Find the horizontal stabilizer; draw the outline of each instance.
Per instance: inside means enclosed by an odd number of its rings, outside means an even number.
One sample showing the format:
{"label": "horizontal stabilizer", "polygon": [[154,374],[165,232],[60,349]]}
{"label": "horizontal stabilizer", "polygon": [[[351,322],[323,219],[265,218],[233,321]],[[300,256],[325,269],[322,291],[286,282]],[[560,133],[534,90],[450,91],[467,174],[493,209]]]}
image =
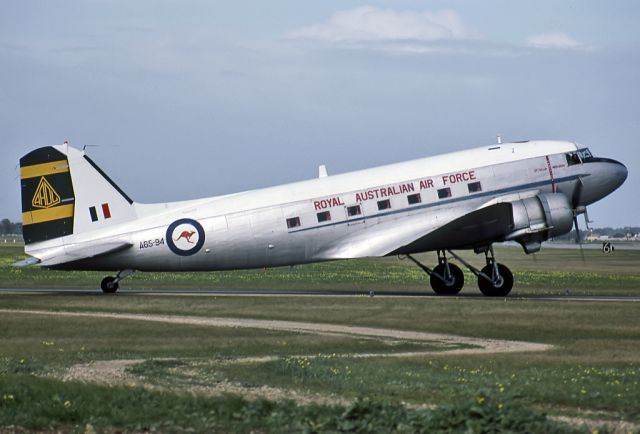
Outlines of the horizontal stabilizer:
{"label": "horizontal stabilizer", "polygon": [[120,241],[112,241],[114,242],[94,243],[80,243],[75,245],[65,246],[63,252],[58,250],[58,254],[51,255],[50,257],[43,257],[40,264],[47,267],[60,265],[81,260],[95,258],[99,256],[103,256],[130,248],[132,244],[128,242]]}
{"label": "horizontal stabilizer", "polygon": [[25,259],[14,263],[13,266],[16,267],[24,267],[37,264],[41,262],[41,260],[37,258],[33,257],[29,257]]}

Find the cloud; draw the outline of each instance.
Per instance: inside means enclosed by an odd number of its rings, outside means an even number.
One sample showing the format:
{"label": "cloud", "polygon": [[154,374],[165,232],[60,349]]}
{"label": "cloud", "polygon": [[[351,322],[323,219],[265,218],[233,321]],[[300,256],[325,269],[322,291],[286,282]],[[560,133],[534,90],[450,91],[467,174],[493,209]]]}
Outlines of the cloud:
{"label": "cloud", "polygon": [[432,12],[399,11],[390,9],[382,9],[370,6],[357,7],[359,8],[340,11],[333,14],[327,22],[308,26],[287,33],[285,37],[289,39],[297,39],[312,40],[333,43],[351,43],[413,41],[429,42],[438,41],[457,41],[473,38],[473,34],[467,28],[458,14],[452,10],[443,10]]}
{"label": "cloud", "polygon": [[536,48],[559,49],[584,49],[586,46],[567,34],[560,32],[548,32],[529,36],[527,40],[528,45]]}
{"label": "cloud", "polygon": [[466,55],[473,54],[496,57],[515,56],[530,54],[533,49],[545,49],[587,51],[597,48],[585,44],[562,32],[544,32],[529,36],[525,44],[516,44],[487,40],[466,25],[460,15],[455,10],[447,9],[432,11],[422,11],[400,10],[370,6],[363,6],[335,12],[325,21],[295,29],[285,34],[283,38],[294,41],[307,41],[324,43],[339,48],[379,51],[394,54],[424,55],[441,53]]}

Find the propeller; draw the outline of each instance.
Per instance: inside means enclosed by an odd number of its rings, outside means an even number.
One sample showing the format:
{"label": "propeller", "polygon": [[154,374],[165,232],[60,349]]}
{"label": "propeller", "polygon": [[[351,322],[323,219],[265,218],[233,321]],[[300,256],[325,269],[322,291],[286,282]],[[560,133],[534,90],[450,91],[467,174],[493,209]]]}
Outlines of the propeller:
{"label": "propeller", "polygon": [[575,240],[576,244],[579,244],[581,257],[583,264],[585,263],[585,258],[582,243],[580,231],[578,221],[578,215],[586,212],[586,208],[580,205],[580,202],[583,186],[582,180],[579,176],[571,198],[571,203],[573,211],[573,218],[575,230]]}
{"label": "propeller", "polygon": [[571,201],[572,206],[574,210],[580,207],[580,203],[582,192],[583,187],[583,183],[581,177],[578,177],[575,187],[572,194]]}
{"label": "propeller", "polygon": [[574,218],[573,216],[576,235],[576,242],[579,246],[581,258],[583,264],[586,264],[584,252],[580,233],[579,224],[578,226],[577,212],[574,211]]}

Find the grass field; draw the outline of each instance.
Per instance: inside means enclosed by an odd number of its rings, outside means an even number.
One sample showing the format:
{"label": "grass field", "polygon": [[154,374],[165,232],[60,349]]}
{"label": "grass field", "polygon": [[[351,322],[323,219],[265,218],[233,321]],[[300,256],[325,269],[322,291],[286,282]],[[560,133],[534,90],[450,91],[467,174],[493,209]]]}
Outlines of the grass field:
{"label": "grass field", "polygon": [[[32,295],[7,293],[0,295],[0,432],[13,429],[78,431],[245,432],[502,432],[607,432],[637,432],[640,428],[640,323],[637,302],[552,301],[510,298],[499,299],[399,297],[165,296],[133,294]],[[346,261],[293,268],[228,273],[138,274],[125,283],[130,288],[272,288],[368,290],[427,290],[427,278],[409,262],[390,258],[379,260]],[[515,292],[559,292],[609,294],[638,294],[640,251],[616,251],[613,256],[586,250],[586,267],[575,250],[546,250],[533,259],[512,248],[502,248],[496,254],[515,271]],[[328,326],[370,327],[381,330],[455,334],[480,340],[521,341],[552,345],[548,351],[455,354],[451,351],[474,350],[474,344],[447,344],[438,339],[379,338],[370,334],[291,331],[275,329],[216,327],[186,320],[195,318],[296,321]],[[7,265],[19,257],[19,249],[0,248],[0,286],[5,287],[95,287],[103,273],[66,273],[27,268],[18,273]],[[157,316],[168,320],[146,321],[130,315]],[[91,317],[105,312],[119,317]],[[408,351],[421,354],[392,357]],[[85,316],[61,315],[81,311]],[[472,283],[466,291],[478,291]]]}
{"label": "grass field", "polygon": [[[373,290],[430,291],[428,276],[410,261],[392,257],[388,258],[353,260],[267,269],[204,273],[137,273],[122,282],[123,287],[135,289],[167,288],[176,289],[320,289],[369,291]],[[498,247],[495,252],[499,260],[510,267],[515,276],[514,293],[529,293],[533,292],[587,294],[640,294],[640,250],[617,250],[612,254],[604,254],[597,250],[584,250],[584,263],[577,250],[559,249],[546,249],[535,255],[526,255],[518,247]],[[37,267],[17,268],[11,267],[12,263],[24,257],[21,246],[0,245],[0,288],[98,288],[100,280],[109,273],[99,272],[73,272],[44,270]],[[476,276],[465,270],[465,292],[478,293]],[[462,257],[479,267],[483,265],[484,256],[463,251]],[[435,262],[435,254],[416,255],[423,263],[433,266]]]}

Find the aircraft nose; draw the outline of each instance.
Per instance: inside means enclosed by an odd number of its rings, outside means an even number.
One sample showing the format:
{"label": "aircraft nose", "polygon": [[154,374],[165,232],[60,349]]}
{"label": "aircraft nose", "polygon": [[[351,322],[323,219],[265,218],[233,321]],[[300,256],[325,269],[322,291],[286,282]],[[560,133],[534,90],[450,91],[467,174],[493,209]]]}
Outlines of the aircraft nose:
{"label": "aircraft nose", "polygon": [[607,196],[621,186],[628,176],[628,171],[625,165],[615,160],[604,158],[598,158],[589,162],[589,175],[582,180],[586,188],[583,190],[580,201],[581,205],[588,205]]}
{"label": "aircraft nose", "polygon": [[611,160],[612,165],[611,169],[611,176],[612,180],[615,185],[614,190],[621,186],[627,178],[628,174],[628,170],[625,165],[615,160]]}

